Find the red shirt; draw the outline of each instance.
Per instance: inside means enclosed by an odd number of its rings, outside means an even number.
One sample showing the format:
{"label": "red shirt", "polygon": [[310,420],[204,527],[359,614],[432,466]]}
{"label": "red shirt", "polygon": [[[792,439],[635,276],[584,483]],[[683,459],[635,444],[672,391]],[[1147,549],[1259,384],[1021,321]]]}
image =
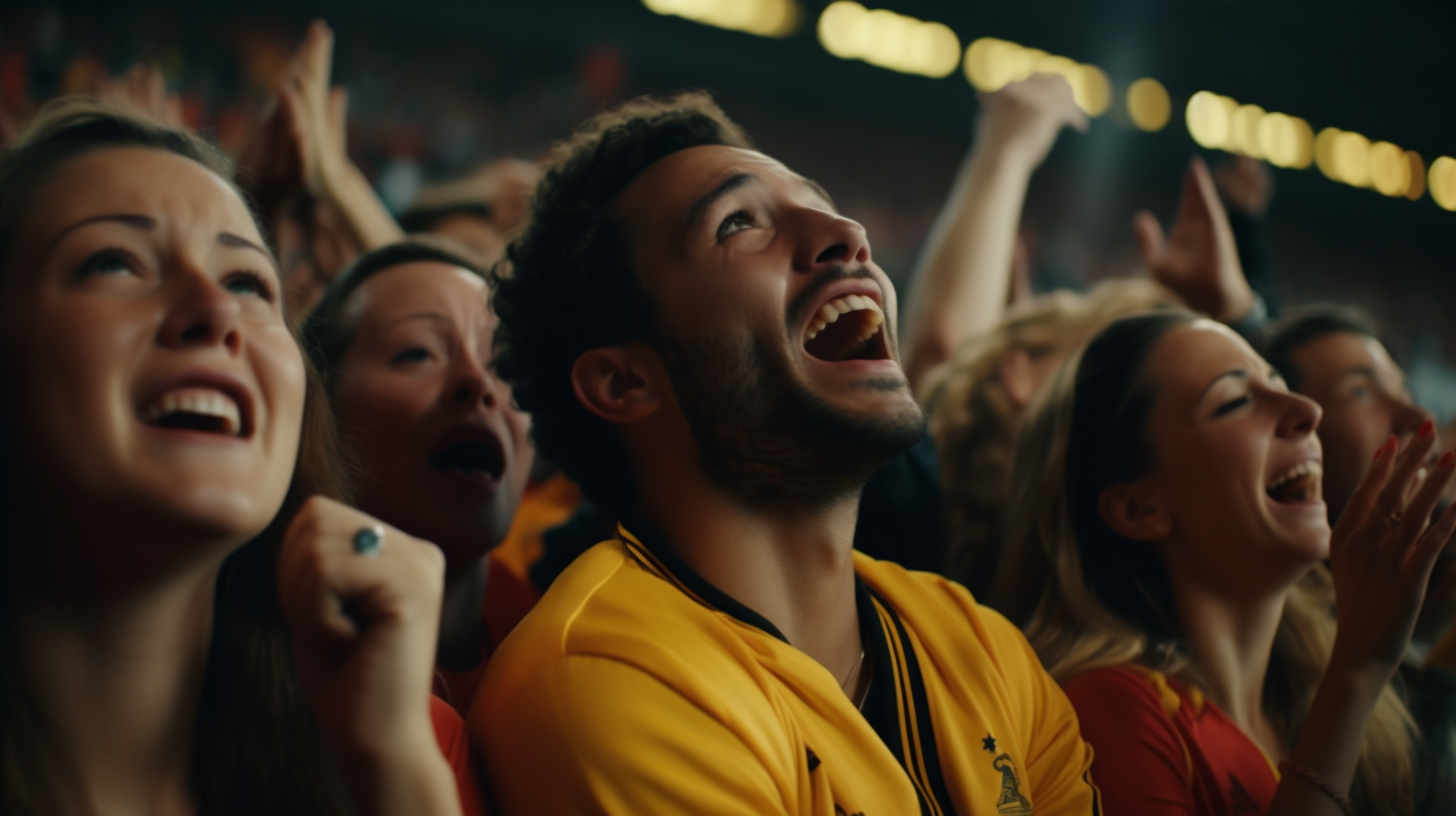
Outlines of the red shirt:
{"label": "red shirt", "polygon": [[1262,750],[1196,688],[1143,667],[1127,665],[1090,671],[1069,681],[1064,688],[1078,715],[1083,738],[1094,747],[1093,777],[1102,793],[1103,813],[1113,816],[1241,816],[1265,813],[1273,801],[1279,774]]}
{"label": "red shirt", "polygon": [[449,763],[455,775],[463,816],[485,816],[485,810],[469,749],[469,741],[461,716],[444,701],[432,695],[431,700],[431,717],[440,750]]}

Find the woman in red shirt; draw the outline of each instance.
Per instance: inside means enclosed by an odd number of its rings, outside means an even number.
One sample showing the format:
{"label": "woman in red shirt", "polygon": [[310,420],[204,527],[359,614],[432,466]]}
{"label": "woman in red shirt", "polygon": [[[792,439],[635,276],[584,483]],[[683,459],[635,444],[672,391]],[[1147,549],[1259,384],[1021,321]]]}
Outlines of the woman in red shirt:
{"label": "woman in red shirt", "polygon": [[327,403],[284,319],[276,265],[245,202],[228,181],[215,151],[195,138],[95,104],[73,103],[45,113],[0,159],[0,374],[9,397],[0,408],[0,662],[0,813],[457,814],[480,810],[471,779],[451,772],[467,766],[457,718],[428,693],[444,563],[438,550],[331,499],[341,495]]}
{"label": "woman in red shirt", "polygon": [[[1009,586],[1044,585],[1035,610],[1016,610],[1047,669],[1065,685],[1096,758],[1093,771],[1109,814],[1223,816],[1227,814],[1340,814],[1357,802],[1361,813],[1397,814],[1411,808],[1411,721],[1388,685],[1412,628],[1435,557],[1456,526],[1452,512],[1427,529],[1425,523],[1452,471],[1451,453],[1433,462],[1434,428],[1426,427],[1398,453],[1396,439],[1386,444],[1332,535],[1320,491],[1319,407],[1287,389],[1265,361],[1231,330],[1185,312],[1162,312],[1122,319],[1103,331],[1058,374],[1023,427],[1014,466],[1011,552],[1002,579]],[[1338,596],[1338,630],[1328,611]]]}

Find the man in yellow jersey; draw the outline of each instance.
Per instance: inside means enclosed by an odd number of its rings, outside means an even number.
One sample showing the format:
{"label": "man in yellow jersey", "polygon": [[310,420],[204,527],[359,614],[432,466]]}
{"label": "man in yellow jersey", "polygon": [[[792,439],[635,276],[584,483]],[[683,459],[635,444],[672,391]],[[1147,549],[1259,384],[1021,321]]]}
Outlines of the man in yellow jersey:
{"label": "man in yellow jersey", "polygon": [[757,151],[707,96],[634,101],[592,121],[558,152],[534,200],[531,222],[510,246],[494,301],[500,320],[496,365],[533,421],[537,445],[619,522],[616,536],[578,557],[497,653],[468,716],[498,814],[707,814],[849,816],[1096,814],[1098,795],[1087,774],[1092,759],[1068,702],[1015,628],[952,582],[870,559],[851,550],[859,491],[872,472],[922,439],[925,424],[898,363],[895,290],[874,261],[862,226],[839,215],[821,187]]}

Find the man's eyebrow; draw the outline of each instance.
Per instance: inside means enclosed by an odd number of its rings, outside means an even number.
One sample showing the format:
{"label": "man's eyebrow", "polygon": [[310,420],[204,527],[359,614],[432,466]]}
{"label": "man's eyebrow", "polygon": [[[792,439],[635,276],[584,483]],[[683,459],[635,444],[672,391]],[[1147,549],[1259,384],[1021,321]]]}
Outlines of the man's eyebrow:
{"label": "man's eyebrow", "polygon": [[1218,383],[1222,380],[1230,377],[1243,380],[1247,380],[1250,376],[1248,371],[1244,369],[1234,369],[1218,375],[1211,380],[1203,390],[1199,398],[1200,403],[1205,398],[1210,390]]}
{"label": "man's eyebrow", "polygon": [[1357,375],[1364,376],[1372,380],[1378,381],[1378,376],[1376,372],[1372,367],[1364,365],[1356,365],[1345,369],[1339,373],[1339,379]]}
{"label": "man's eyebrow", "polygon": [[148,216],[133,214],[106,214],[84,219],[72,224],[55,236],[45,250],[47,254],[68,235],[78,229],[94,223],[112,221],[140,230],[150,230],[156,227],[156,220]]}
{"label": "man's eyebrow", "polygon": [[689,210],[683,222],[684,231],[689,231],[697,222],[711,205],[726,194],[751,183],[761,183],[760,179],[750,174],[741,172],[735,174],[698,199]]}
{"label": "man's eyebrow", "polygon": [[828,203],[835,212],[839,212],[833,197],[815,180],[805,177],[801,177],[802,181],[814,192]]}

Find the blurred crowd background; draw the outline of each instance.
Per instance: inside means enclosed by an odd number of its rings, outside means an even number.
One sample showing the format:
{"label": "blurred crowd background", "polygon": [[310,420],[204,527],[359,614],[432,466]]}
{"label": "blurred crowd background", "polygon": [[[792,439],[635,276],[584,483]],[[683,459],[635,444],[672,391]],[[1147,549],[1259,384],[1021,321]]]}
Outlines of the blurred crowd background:
{"label": "blurred crowd background", "polygon": [[[849,54],[826,25],[864,11],[814,0],[371,0],[185,4],[163,0],[46,2],[3,0],[0,14],[0,116],[19,121],[54,95],[85,90],[139,62],[155,64],[181,99],[183,120],[234,152],[248,142],[310,19],[326,18],[337,33],[333,81],[349,89],[349,151],[393,211],[406,210],[421,189],[502,157],[534,158],[594,111],[638,93],[697,87],[709,89],[767,152],[826,185],[844,212],[866,224],[878,261],[898,282],[909,270],[969,142],[977,91],[962,68],[962,51],[984,37],[1019,44],[1096,69],[1104,109],[1084,136],[1064,138],[1032,183],[1021,231],[1033,289],[1080,288],[1139,266],[1131,215],[1144,208],[1170,219],[1189,155],[1203,154],[1216,169],[1240,150],[1236,137],[1203,134],[1188,101],[1203,92],[1300,118],[1310,136],[1337,127],[1415,154],[1400,190],[1382,192],[1376,178],[1338,179],[1327,155],[1253,175],[1257,189],[1231,193],[1230,207],[1257,221],[1278,279],[1276,307],[1318,302],[1354,303],[1372,315],[1408,371],[1416,398],[1446,422],[1456,416],[1456,330],[1447,319],[1456,289],[1456,167],[1437,163],[1456,152],[1456,62],[1450,59],[1456,4],[1266,3],[1242,0],[973,3],[942,0],[885,0],[888,8],[915,21],[937,22],[955,36],[954,66],[915,73],[873,53]],[[1152,130],[1128,104],[1130,85],[1151,77],[1167,92],[1167,122]]]}

